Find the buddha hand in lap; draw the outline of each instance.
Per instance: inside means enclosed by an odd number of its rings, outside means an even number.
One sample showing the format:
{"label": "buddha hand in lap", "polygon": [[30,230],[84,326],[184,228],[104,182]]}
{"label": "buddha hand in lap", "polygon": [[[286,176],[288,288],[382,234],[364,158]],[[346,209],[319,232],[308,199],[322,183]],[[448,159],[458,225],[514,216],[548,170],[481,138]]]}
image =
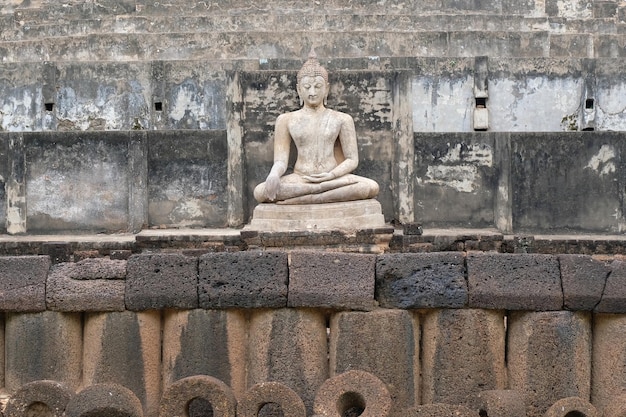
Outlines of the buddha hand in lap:
{"label": "buddha hand in lap", "polygon": [[[378,193],[378,184],[373,180],[352,174],[358,164],[358,151],[355,127],[352,117],[346,114],[326,108],[325,103],[329,90],[328,75],[312,52],[309,58],[297,75],[297,90],[303,106],[300,110],[280,115],[276,121],[274,143],[274,163],[265,182],[258,185],[254,191],[255,198],[259,203],[275,202],[279,204],[302,204],[340,202],[374,198]],[[291,140],[297,149],[297,157],[293,173],[284,176],[287,169]]]}

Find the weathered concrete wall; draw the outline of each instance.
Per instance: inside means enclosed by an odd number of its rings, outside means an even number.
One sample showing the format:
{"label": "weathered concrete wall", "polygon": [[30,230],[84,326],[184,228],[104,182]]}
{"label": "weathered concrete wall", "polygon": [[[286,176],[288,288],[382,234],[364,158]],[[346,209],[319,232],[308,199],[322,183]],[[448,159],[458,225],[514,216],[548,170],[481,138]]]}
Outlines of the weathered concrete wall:
{"label": "weathered concrete wall", "polygon": [[584,83],[580,61],[552,61],[548,63],[531,60],[495,62],[490,61],[488,109],[490,113],[490,127],[496,131],[520,131],[529,132],[552,131],[578,131]]}
{"label": "weathered concrete wall", "polygon": [[413,125],[415,132],[467,132],[473,129],[472,121],[474,102],[474,59],[462,58],[443,59],[423,61],[415,71],[417,73],[413,77],[411,94],[413,114]]}
{"label": "weathered concrete wall", "polygon": [[493,227],[495,223],[495,208],[499,177],[499,162],[496,152],[497,135],[476,133],[472,134],[415,134],[415,219],[427,225],[442,225],[472,227]]}
{"label": "weathered concrete wall", "polygon": [[3,229],[10,233],[79,231],[100,232],[138,231],[147,226],[181,226],[226,227],[229,209],[227,164],[228,153],[224,131],[189,131],[163,133],[138,131],[114,132],[40,132],[3,134],[0,157],[8,163],[2,165],[2,211]]}
{"label": "weathered concrete wall", "polygon": [[220,130],[226,128],[226,120],[227,114],[226,97],[227,79],[224,72],[212,68],[202,61],[180,62],[156,61],[152,63],[152,77],[151,81],[152,93],[153,125],[155,129],[194,129],[203,130],[216,129]]}
{"label": "weathered concrete wall", "polygon": [[127,230],[129,214],[129,181],[135,173],[129,172],[128,149],[128,133],[115,133],[104,138],[96,134],[62,135],[62,141],[58,134],[44,133],[25,137],[26,174],[25,179],[27,209],[25,213],[29,231],[58,231],[76,229],[99,230]]}
{"label": "weathered concrete wall", "polygon": [[[370,142],[369,132],[374,122],[377,135],[388,132],[390,102],[398,71],[407,72],[411,87],[400,92],[411,105],[414,132],[468,132],[476,130],[519,132],[552,132],[590,130],[626,130],[626,80],[620,59],[539,58],[463,57],[457,56],[446,58],[402,57],[374,58],[322,59],[331,72],[332,89],[329,106],[352,113],[365,143]],[[269,132],[277,114],[297,108],[297,98],[292,70],[300,67],[302,60],[262,59],[231,62],[194,60],[176,61],[73,63],[60,62],[0,64],[0,69],[7,75],[0,80],[1,102],[0,129],[7,131],[88,130],[175,130],[180,129],[223,130],[235,108],[229,107],[227,92],[232,81],[227,73],[238,72],[244,94],[243,105],[252,107],[244,111],[243,126],[250,132]],[[476,124],[475,111],[480,105],[488,115],[485,126]]]}
{"label": "weathered concrete wall", "polygon": [[494,134],[443,134],[433,135],[415,134],[415,170],[416,174],[415,197],[415,221],[422,221],[426,227],[446,227],[450,226],[481,227],[494,226],[504,231],[557,233],[570,231],[587,232],[620,233],[624,230],[623,179],[620,157],[624,135],[620,133],[580,133],[547,134],[514,133]]}
{"label": "weathered concrete wall", "polygon": [[7,206],[6,193],[6,185],[7,179],[9,175],[8,156],[8,138],[4,136],[0,140],[0,231],[5,230],[6,224],[6,210]]}
{"label": "weathered concrete wall", "polygon": [[226,117],[225,93],[227,81],[222,70],[209,67],[203,61],[181,62],[155,62],[144,62],[52,63],[26,64],[20,63],[3,65],[2,71],[5,76],[0,83],[1,100],[0,129],[8,131],[48,131],[125,130],[162,129],[224,129]]}
{"label": "weathered concrete wall", "polygon": [[[309,3],[302,0],[248,3],[238,0],[216,3],[109,0],[103,2],[31,0],[0,5],[0,130],[7,132],[123,131],[130,140],[127,145],[94,138],[74,146],[61,140],[1,139],[8,158],[0,169],[0,228],[11,233],[75,230],[136,231],[146,226],[226,227],[247,224],[254,207],[252,189],[267,176],[272,160],[273,125],[278,114],[299,108],[294,75],[312,46],[331,74],[330,107],[352,114],[356,122],[361,159],[358,173],[380,182],[380,199],[386,221],[422,222],[428,227],[495,227],[502,231],[566,231],[619,233],[623,230],[620,170],[591,178],[581,166],[600,166],[619,152],[617,145],[582,141],[572,157],[562,154],[563,147],[555,145],[546,160],[511,132],[626,131],[626,77],[623,72],[626,7],[621,2],[580,0],[566,4],[556,0],[515,2],[511,0],[392,2],[365,0]],[[564,167],[550,166],[550,176],[526,169],[549,160],[568,166],[569,180],[556,181]],[[101,168],[100,180],[89,179],[91,166]],[[497,136],[472,136],[476,130],[502,133]],[[544,197],[551,188],[557,187],[559,199]],[[86,199],[75,193],[81,187],[90,190]],[[41,142],[42,150],[29,149]]]}
{"label": "weathered concrete wall", "polygon": [[626,184],[623,166],[619,156],[623,154],[624,135],[610,133],[588,134],[584,133],[546,138],[536,135],[511,135],[511,184],[513,195],[513,230],[549,230],[558,231],[577,230],[590,232],[601,231],[612,233],[621,233],[625,230],[624,208],[624,188]]}
{"label": "weathered concrete wall", "polygon": [[137,130],[151,125],[149,120],[150,116],[149,64],[141,63],[94,63],[87,66],[76,63],[57,65],[55,77],[50,83],[56,87],[56,125],[53,130]]}
{"label": "weathered concrete wall", "polygon": [[0,129],[7,131],[27,131],[44,129],[44,107],[42,86],[44,85],[45,65],[40,63],[16,63],[11,65],[4,64],[2,70],[2,81],[0,85]]}
{"label": "weathered concrete wall", "polygon": [[228,196],[226,190],[228,182],[227,167],[228,153],[225,131],[201,131],[188,130],[172,132],[148,132],[148,222],[150,226],[227,227]]}
{"label": "weathered concrete wall", "polygon": [[[363,81],[363,97],[351,106],[373,103],[373,110],[356,114],[359,134],[368,140],[360,142],[361,164],[358,172],[381,183],[380,201],[387,221],[400,219],[398,207],[403,199],[410,202],[403,214],[411,221],[420,222],[427,228],[452,227],[477,228],[495,228],[505,233],[553,233],[576,232],[619,234],[625,230],[623,190],[626,186],[622,161],[624,133],[618,132],[508,133],[495,132],[415,133],[409,146],[392,141],[391,134],[403,133],[390,128],[387,114],[396,108],[387,102],[389,90],[382,88],[383,102],[366,94],[379,88]],[[247,217],[256,203],[251,194],[253,187],[265,178],[271,166],[272,150],[272,121],[262,129],[245,131],[244,164],[232,165],[232,149],[228,148],[228,130],[129,131],[125,132],[35,132],[0,134],[0,158],[6,161],[0,172],[3,230],[12,234],[75,231],[138,231],[146,227],[230,227],[229,216],[240,215],[238,207],[247,207]],[[411,166],[412,177],[404,177],[392,172],[391,165],[397,163]],[[248,106],[251,119],[255,112],[264,113],[263,105]],[[247,95],[250,100],[261,100],[257,89]],[[244,181],[248,184],[242,193],[236,184]],[[376,112],[383,114],[383,120],[377,119]]]}
{"label": "weathered concrete wall", "polygon": [[[621,93],[626,87],[620,61],[609,60],[545,59],[505,59],[496,57],[487,59],[487,70],[485,76],[486,88],[482,91],[489,117],[488,130],[506,132],[545,132],[595,130],[624,130],[626,104]],[[416,132],[467,132],[475,129],[473,117],[477,95],[476,84],[480,69],[472,58],[443,58],[438,60],[421,60],[421,66],[416,69],[412,82],[413,125]]]}

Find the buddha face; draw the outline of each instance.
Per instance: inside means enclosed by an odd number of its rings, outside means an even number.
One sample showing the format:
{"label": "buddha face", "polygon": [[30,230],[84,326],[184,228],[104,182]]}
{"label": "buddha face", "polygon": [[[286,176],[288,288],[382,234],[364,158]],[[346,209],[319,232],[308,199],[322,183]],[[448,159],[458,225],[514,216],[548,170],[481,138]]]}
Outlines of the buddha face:
{"label": "buddha face", "polygon": [[305,106],[315,108],[323,104],[329,92],[329,86],[322,76],[304,76],[302,78],[297,86],[297,90],[300,98]]}

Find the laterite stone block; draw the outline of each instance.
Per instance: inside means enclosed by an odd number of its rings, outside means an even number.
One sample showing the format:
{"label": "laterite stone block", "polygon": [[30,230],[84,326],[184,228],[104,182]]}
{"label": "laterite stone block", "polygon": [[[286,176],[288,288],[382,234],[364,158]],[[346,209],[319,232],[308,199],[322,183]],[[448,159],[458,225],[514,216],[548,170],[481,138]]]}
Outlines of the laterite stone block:
{"label": "laterite stone block", "polygon": [[479,413],[462,405],[457,405],[438,403],[432,404],[424,404],[405,411],[403,415],[407,417],[440,417],[444,416],[465,417],[480,417]]}
{"label": "laterite stone block", "polygon": [[463,308],[467,303],[468,293],[465,275],[464,256],[459,253],[407,253],[405,254],[389,254],[381,255],[377,258],[376,271],[376,299],[381,307],[410,309],[425,308]]}
{"label": "laterite stone block", "polygon": [[469,298],[469,307],[476,308],[516,310],[560,310],[563,305],[563,298],[558,259],[552,255],[527,254],[469,253],[467,259]]}
{"label": "laterite stone block", "polygon": [[29,382],[40,380],[54,380],[65,384],[72,389],[77,389],[81,385],[82,345],[82,320],[80,314],[63,313],[50,311],[38,313],[9,314],[6,319],[5,340],[5,361],[6,365],[5,386],[7,390],[14,391]]}
{"label": "laterite stone block", "polygon": [[128,259],[125,295],[127,309],[137,311],[156,309],[174,308],[185,309],[198,307],[198,259],[174,253],[135,255]]}
{"label": "laterite stone block", "polygon": [[73,312],[90,311],[125,311],[125,303],[124,299],[126,262],[122,261],[109,261],[105,263],[98,260],[87,259],[78,263],[63,263],[55,265],[51,268],[46,285],[46,302],[48,310]]}
{"label": "laterite stone block", "polygon": [[262,407],[267,404],[275,404],[279,406],[284,417],[306,417],[306,409],[302,400],[295,392],[285,385],[278,382],[264,382],[255,385],[247,391],[244,395],[240,397],[237,406],[237,417],[257,417]]}
{"label": "laterite stone block", "polygon": [[622,394],[614,397],[608,405],[604,409],[603,413],[603,417],[626,417],[626,394]]}
{"label": "laterite stone block", "polygon": [[160,398],[161,362],[161,316],[159,311],[143,312],[126,312],[91,313],[86,314],[84,328],[84,355],[83,384],[86,386],[94,384],[118,384],[131,390],[142,403],[144,414],[148,416],[156,415]]}
{"label": "laterite stone block", "polygon": [[593,314],[593,324],[592,391],[591,401],[600,411],[613,402],[616,397],[624,393],[624,382],[626,378],[626,326],[626,316],[611,314]]}
{"label": "laterite stone block", "polygon": [[0,382],[5,382],[5,359],[6,355],[5,346],[5,335],[6,329],[5,331],[6,315],[4,314],[0,314]]}
{"label": "laterite stone block", "polygon": [[244,252],[228,252],[214,253],[201,256],[199,260],[199,298],[200,308],[278,308],[287,306],[288,282],[288,265],[287,254],[282,252],[246,251]]}
{"label": "laterite stone block", "polygon": [[314,415],[329,417],[342,417],[352,415],[358,415],[362,417],[387,417],[391,412],[391,397],[385,384],[378,378],[370,373],[360,370],[352,370],[332,377],[326,380],[317,393],[314,404]]}
{"label": "laterite stone block", "polygon": [[196,375],[190,377],[184,378],[175,382],[165,390],[159,406],[159,417],[184,416],[188,416],[193,413],[189,411],[195,401],[201,400],[200,404],[204,403],[208,406],[201,415],[209,415],[219,417],[236,417],[236,406],[237,402],[235,396],[229,386],[219,379],[205,375]]}
{"label": "laterite stone block", "polygon": [[343,309],[368,310],[374,308],[375,267],[376,256],[367,254],[337,253],[331,252],[293,251],[290,256],[288,306],[293,307],[317,307]]}
{"label": "laterite stone block", "polygon": [[422,404],[438,403],[467,405],[475,395],[484,390],[503,389],[506,385],[504,313],[499,311],[465,309],[459,310],[445,309],[428,312],[423,318],[422,343]]}
{"label": "laterite stone block", "polygon": [[579,312],[560,311],[556,312],[513,312],[509,318],[508,355],[509,387],[524,393],[527,403],[527,417],[542,417],[551,405],[560,399],[574,396],[584,398],[590,398],[591,358],[591,322],[589,313]]}
{"label": "laterite stone block", "polygon": [[93,416],[104,417],[143,417],[144,415],[141,402],[132,391],[125,387],[118,384],[106,383],[108,384],[95,384],[84,389],[72,398],[67,405],[66,413],[66,417],[89,417]]}
{"label": "laterite stone block", "polygon": [[599,414],[596,408],[586,400],[579,397],[566,397],[568,398],[563,398],[555,402],[547,411],[543,417],[569,417],[573,416],[580,417],[598,417]]}
{"label": "laterite stone block", "polygon": [[564,305],[565,309],[576,311],[581,310],[593,310],[596,305],[600,302],[602,295],[610,269],[606,263],[585,255],[559,255],[559,260],[564,298]]}
{"label": "laterite stone block", "polygon": [[611,264],[611,271],[606,280],[606,285],[603,292],[602,298],[595,309],[596,312],[603,313],[626,313],[626,261],[620,260],[614,260]]}
{"label": "laterite stone block", "polygon": [[238,396],[246,391],[245,367],[247,332],[245,312],[234,310],[196,310],[168,310],[164,312],[163,337],[163,387],[168,387],[177,380],[196,375],[206,375],[214,377],[229,385]]}
{"label": "laterite stone block", "polygon": [[512,390],[487,390],[479,393],[476,397],[472,408],[481,411],[478,413],[482,416],[485,415],[491,417],[526,417],[526,406],[523,395],[520,391]]}
{"label": "laterite stone block", "polygon": [[25,384],[12,394],[8,402],[4,411],[4,415],[8,417],[21,417],[40,416],[44,415],[48,417],[63,417],[67,404],[74,395],[74,391],[65,385],[56,381],[46,380],[40,380]]}
{"label": "laterite stone block", "polygon": [[76,280],[98,280],[102,279],[111,280],[122,280],[126,278],[127,262],[123,260],[119,260],[104,258],[87,258],[76,262],[71,262],[55,265],[54,270],[60,273],[62,272],[65,277]]}
{"label": "laterite stone block", "polygon": [[274,381],[281,382],[296,392],[304,402],[307,408],[307,415],[311,414],[315,395],[318,389],[329,376],[327,352],[327,332],[325,315],[319,311],[301,309],[255,310],[250,317],[248,347],[248,388],[261,382]]}
{"label": "laterite stone block", "polygon": [[342,312],[332,316],[330,324],[330,374],[334,376],[350,370],[362,370],[375,375],[383,381],[389,389],[394,409],[404,409],[419,404],[419,321],[406,310],[381,310],[369,312]]}
{"label": "laterite stone block", "polygon": [[10,256],[8,257],[0,257],[0,310],[18,312],[40,312],[46,310],[45,290],[46,292],[46,278],[51,264],[49,256]]}

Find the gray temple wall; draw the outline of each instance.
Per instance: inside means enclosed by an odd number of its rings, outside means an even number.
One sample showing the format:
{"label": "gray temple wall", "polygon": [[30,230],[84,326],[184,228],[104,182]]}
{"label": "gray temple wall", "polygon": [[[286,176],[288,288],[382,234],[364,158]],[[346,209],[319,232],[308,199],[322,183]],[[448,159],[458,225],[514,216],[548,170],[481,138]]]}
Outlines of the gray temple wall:
{"label": "gray temple wall", "polygon": [[[329,68],[334,85],[329,98],[329,106],[349,112],[358,118],[360,112],[372,111],[372,118],[364,119],[361,126],[363,141],[368,141],[367,128],[377,121],[383,123],[375,129],[386,130],[383,106],[389,105],[396,72],[408,72],[411,88],[402,92],[411,103],[414,132],[467,132],[475,129],[508,132],[553,132],[586,130],[625,130],[626,77],[623,73],[621,59],[549,58],[499,58],[487,57],[415,58],[323,59],[323,64]],[[94,63],[84,62],[0,63],[0,68],[4,76],[0,85],[0,131],[162,130],[181,129],[208,130],[225,129],[231,109],[227,108],[228,71],[241,72],[241,85],[246,91],[246,118],[243,124],[248,131],[269,130],[277,114],[297,107],[294,73],[285,70],[298,68],[300,60],[236,60],[229,64],[216,62],[192,61],[108,62]],[[475,125],[476,99],[485,99],[477,105],[487,107],[487,125]],[[350,85],[358,87],[357,81],[378,77],[367,81],[367,91],[350,90]],[[358,77],[353,72],[364,71]],[[477,88],[478,79],[483,87]]]}
{"label": "gray temple wall", "polygon": [[[270,166],[271,149],[266,142],[246,141],[245,153],[257,152],[262,163],[248,161],[238,173],[230,174],[226,131],[173,131],[45,132],[0,133],[0,156],[9,163],[3,164],[0,179],[4,188],[2,218],[5,231],[10,233],[87,232],[136,232],[146,227],[228,227],[230,216],[249,218],[238,208],[254,204],[247,192],[228,192],[232,182],[246,177],[250,188],[263,179]],[[408,201],[413,210],[403,222],[420,222],[427,228],[455,227],[499,229],[502,233],[525,232],[548,233],[578,232],[618,234],[624,231],[624,194],[626,179],[623,173],[624,135],[620,132],[596,132],[530,133],[513,132],[415,133],[411,150],[413,177],[396,178],[392,171],[393,153],[407,149],[391,143],[389,132],[382,133],[375,139],[388,142],[361,151],[362,164],[359,172],[378,181],[384,189],[379,196],[388,222],[399,218],[398,202]]]}
{"label": "gray temple wall", "polygon": [[[358,173],[381,183],[380,201],[387,221],[420,222],[426,227],[496,228],[503,232],[561,232],[620,233],[624,230],[623,209],[622,140],[626,114],[626,83],[619,60],[549,59],[521,60],[480,57],[476,58],[416,58],[382,62],[374,60],[328,60],[332,86],[327,105],[354,116],[361,154]],[[10,233],[80,231],[137,231],[147,227],[230,227],[248,223],[254,206],[253,187],[264,179],[271,168],[273,124],[278,114],[299,108],[295,87],[295,70],[301,61],[246,62],[232,71],[191,62],[45,64],[40,66],[43,88],[23,88],[8,95],[14,113],[0,116],[5,130],[0,132],[0,189],[2,230]],[[31,104],[14,106],[16,96]],[[398,68],[380,69],[390,63]]]}
{"label": "gray temple wall", "polygon": [[278,114],[298,108],[294,76],[312,46],[331,75],[332,88],[328,106],[351,114],[356,122],[361,160],[358,173],[379,181],[384,215],[388,222],[421,222],[427,227],[492,227],[506,233],[528,231],[566,231],[620,233],[623,229],[623,185],[619,136],[626,126],[626,77],[622,68],[626,50],[626,5],[617,1],[504,0],[342,1],[308,2],[297,0],[251,3],[238,0],[222,2],[116,0],[94,1],[9,0],[0,7],[0,230],[10,233],[77,231],[137,231],[146,227],[232,227],[247,224],[255,204],[250,191],[269,171],[273,125]]}

